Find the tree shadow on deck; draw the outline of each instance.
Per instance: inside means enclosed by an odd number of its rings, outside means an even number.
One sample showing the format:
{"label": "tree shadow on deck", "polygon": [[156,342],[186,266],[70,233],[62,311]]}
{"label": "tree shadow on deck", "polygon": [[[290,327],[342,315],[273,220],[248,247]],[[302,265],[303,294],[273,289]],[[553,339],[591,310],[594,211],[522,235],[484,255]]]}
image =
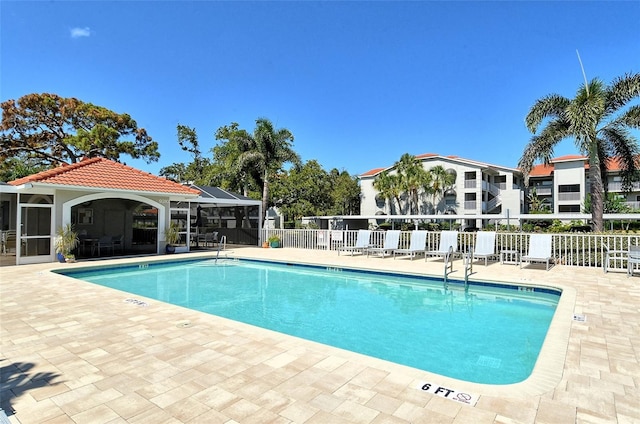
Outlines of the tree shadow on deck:
{"label": "tree shadow on deck", "polygon": [[[52,382],[61,375],[60,374],[51,372],[42,372],[30,373],[30,370],[34,368],[35,364],[28,362],[14,362],[16,363],[4,364],[0,369],[0,422],[2,422],[2,411],[8,416],[14,415],[15,411],[12,406],[12,401],[28,391],[42,387],[56,385],[60,382]],[[3,358],[0,362],[8,361]]]}

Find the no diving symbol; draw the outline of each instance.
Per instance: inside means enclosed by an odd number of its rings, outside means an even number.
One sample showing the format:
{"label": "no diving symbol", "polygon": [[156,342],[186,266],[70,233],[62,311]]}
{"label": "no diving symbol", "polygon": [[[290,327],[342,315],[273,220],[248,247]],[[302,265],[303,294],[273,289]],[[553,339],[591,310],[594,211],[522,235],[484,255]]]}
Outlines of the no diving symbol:
{"label": "no diving symbol", "polygon": [[419,384],[419,389],[437,396],[452,400],[453,401],[460,402],[471,406],[475,406],[480,396],[464,392],[460,392],[454,389],[427,382],[424,382]]}
{"label": "no diving symbol", "polygon": [[457,393],[456,396],[457,400],[469,404],[472,398],[472,396],[466,393]]}

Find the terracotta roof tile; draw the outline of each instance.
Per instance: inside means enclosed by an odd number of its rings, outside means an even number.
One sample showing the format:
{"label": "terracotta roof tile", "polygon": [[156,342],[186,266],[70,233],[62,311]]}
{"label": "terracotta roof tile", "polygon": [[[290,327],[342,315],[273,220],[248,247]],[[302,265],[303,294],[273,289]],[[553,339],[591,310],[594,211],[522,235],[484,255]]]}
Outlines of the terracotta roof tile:
{"label": "terracotta roof tile", "polygon": [[372,176],[377,174],[385,170],[387,168],[375,168],[373,169],[368,171],[360,175],[361,177]]}
{"label": "terracotta roof tile", "polygon": [[199,194],[199,191],[187,187],[171,181],[104,158],[84,159],[80,162],[55,168],[9,182],[9,184],[16,186],[28,183],[38,183],[73,186],[78,187],[89,187],[124,190],[181,194]]}
{"label": "terracotta roof tile", "polygon": [[424,153],[426,154],[421,154],[414,156],[419,159],[430,157],[435,157],[440,155],[436,153]]}
{"label": "terracotta roof tile", "polygon": [[546,177],[551,176],[554,170],[554,166],[552,165],[548,165],[541,164],[533,166],[529,174],[530,177]]}
{"label": "terracotta roof tile", "polygon": [[[554,170],[554,166],[553,163],[574,160],[584,160],[584,166],[585,170],[589,169],[588,157],[581,155],[565,155],[557,158],[553,158],[550,165],[546,165],[540,164],[533,167],[530,173],[530,176],[535,177],[540,177],[551,176]],[[622,169],[621,162],[619,157],[613,157],[606,160],[606,169],[612,172],[621,171]],[[640,166],[640,157],[637,162]]]}

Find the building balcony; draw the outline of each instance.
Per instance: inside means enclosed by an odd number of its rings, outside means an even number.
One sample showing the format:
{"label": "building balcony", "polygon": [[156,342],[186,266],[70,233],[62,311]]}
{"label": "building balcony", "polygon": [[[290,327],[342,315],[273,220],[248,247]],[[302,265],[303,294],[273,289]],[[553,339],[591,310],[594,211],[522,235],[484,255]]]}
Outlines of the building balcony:
{"label": "building balcony", "polygon": [[558,193],[557,201],[572,201],[581,200],[581,197],[580,192],[565,192],[563,193]]}
{"label": "building balcony", "polygon": [[536,193],[539,196],[551,196],[553,191],[551,187],[535,187]]}
{"label": "building balcony", "polygon": [[[622,182],[614,181],[612,182],[608,182],[608,191],[613,192],[619,192],[623,191]],[[632,191],[640,191],[640,182],[633,182],[632,185]]]}

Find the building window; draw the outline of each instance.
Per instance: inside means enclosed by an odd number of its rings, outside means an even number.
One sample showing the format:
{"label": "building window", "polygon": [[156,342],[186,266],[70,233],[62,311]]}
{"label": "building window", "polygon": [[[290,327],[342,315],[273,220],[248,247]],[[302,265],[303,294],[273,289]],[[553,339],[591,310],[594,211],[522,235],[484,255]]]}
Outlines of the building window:
{"label": "building window", "polygon": [[580,192],[580,185],[578,184],[573,184],[571,185],[560,185],[559,184],[558,189],[560,193],[571,193]]}
{"label": "building window", "polygon": [[559,212],[562,213],[580,213],[581,209],[580,205],[559,205]]}

